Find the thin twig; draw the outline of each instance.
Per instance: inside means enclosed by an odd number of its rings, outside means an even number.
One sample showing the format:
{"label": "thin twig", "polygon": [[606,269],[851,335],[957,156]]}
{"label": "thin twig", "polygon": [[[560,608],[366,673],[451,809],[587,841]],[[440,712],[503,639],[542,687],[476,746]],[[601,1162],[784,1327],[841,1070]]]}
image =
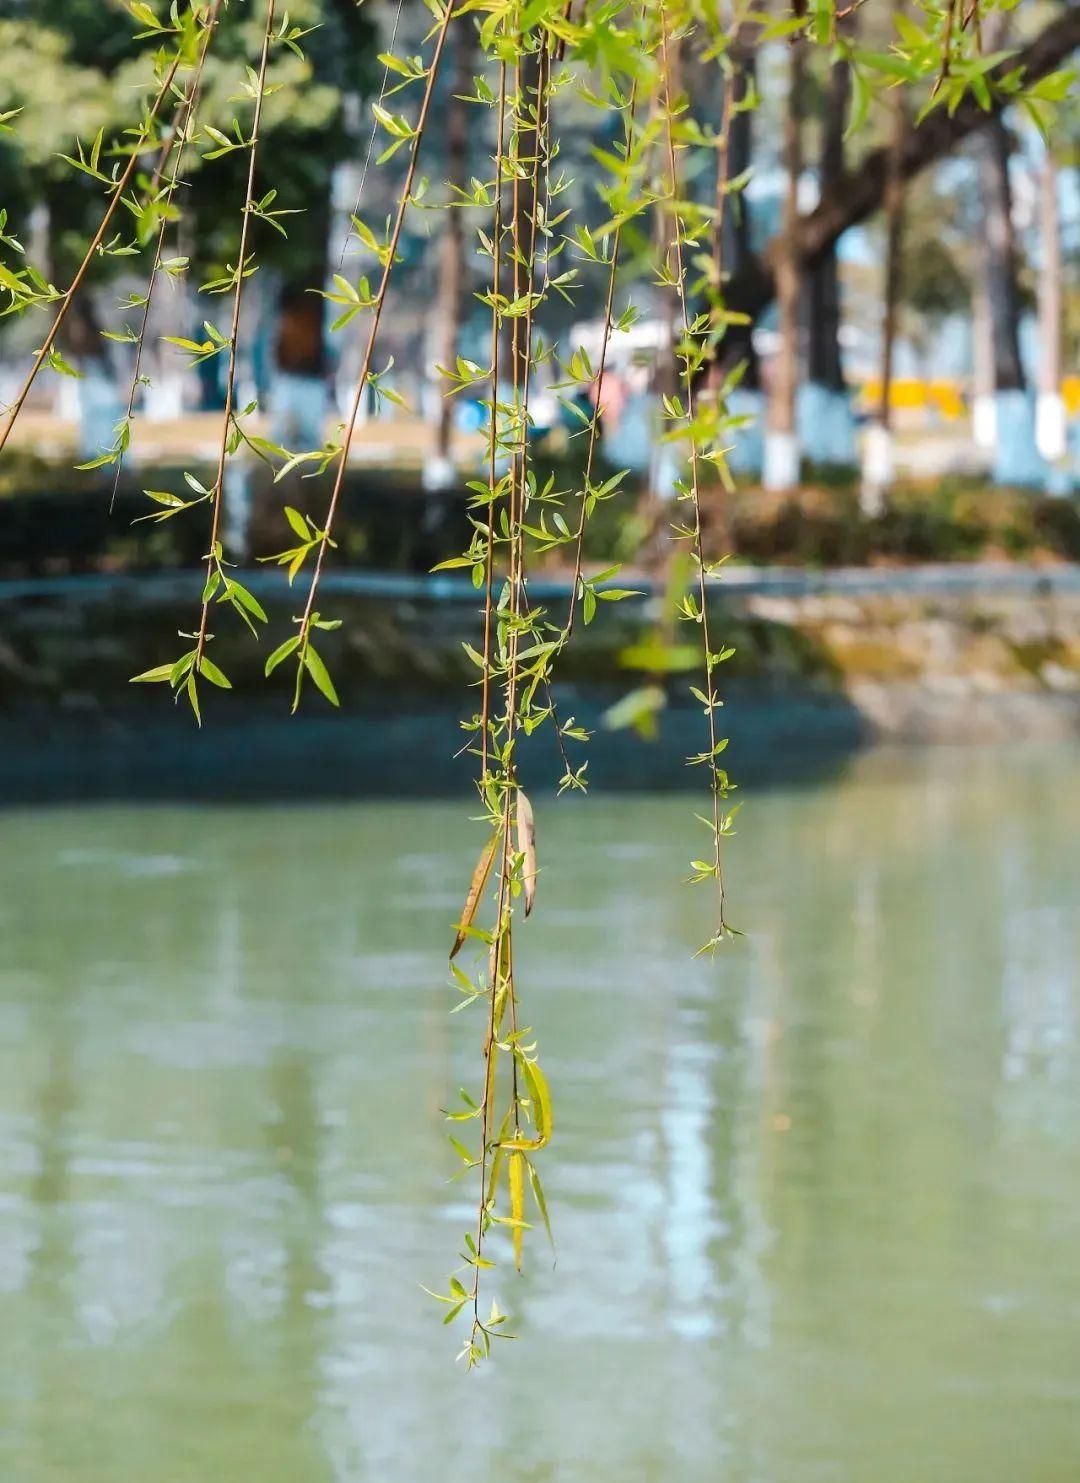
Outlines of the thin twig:
{"label": "thin twig", "polygon": [[[342,266],[347,252],[354,235],[352,220],[359,213],[378,128],[378,118],[373,114],[372,128],[369,136],[354,208],[350,218],[350,226],[341,250],[338,263],[338,271]],[[395,49],[402,9],[403,0],[396,0],[396,5],[392,30],[388,50],[389,54],[393,55]],[[386,98],[391,70],[389,65],[384,64],[377,104],[381,108]]]}
{"label": "thin twig", "polygon": [[501,320],[499,306],[502,217],[503,159],[505,146],[506,64],[504,60],[500,68],[493,233],[491,391],[489,442],[489,498],[485,538],[483,669],[481,704],[481,791],[486,786],[488,770],[490,707],[490,675],[493,602],[494,502],[498,478],[498,388]]}
{"label": "thin twig", "polygon": [[950,74],[952,46],[956,5],[956,0],[948,0],[943,46],[941,66],[931,93],[931,99],[935,98]]}
{"label": "thin twig", "polygon": [[[225,399],[222,421],[222,433],[215,480],[212,490],[212,512],[209,548],[205,559],[208,585],[212,575],[221,565],[218,547],[221,513],[224,500],[224,477],[233,417],[240,318],[247,257],[247,243],[254,202],[256,163],[269,53],[274,21],[276,0],[267,0],[266,20],[261,50],[249,152],[247,175],[232,308]],[[196,648],[195,671],[199,669],[206,646],[211,595],[205,585]]]}
{"label": "thin twig", "polygon": [[724,912],[725,899],[721,855],[721,817],[720,788],[716,762],[718,740],[715,717],[716,697],[713,676],[715,662],[710,637],[707,596],[707,576],[703,548],[697,441],[694,430],[695,410],[694,380],[689,363],[692,336],[686,294],[683,229],[679,206],[679,185],[672,121],[667,16],[664,0],[660,0],[661,46],[666,124],[666,141],[671,189],[678,299],[684,340],[684,368],[683,377],[687,424],[690,430],[690,494],[693,511],[692,549],[698,574],[699,619],[705,656],[705,667],[713,832],[713,862],[718,894],[717,941],[727,930]]}

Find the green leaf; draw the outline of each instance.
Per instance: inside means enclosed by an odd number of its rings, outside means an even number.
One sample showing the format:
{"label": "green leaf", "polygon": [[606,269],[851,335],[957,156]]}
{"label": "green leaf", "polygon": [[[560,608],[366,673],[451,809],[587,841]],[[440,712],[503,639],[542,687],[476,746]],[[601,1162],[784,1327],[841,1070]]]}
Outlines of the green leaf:
{"label": "green leaf", "polygon": [[238,582],[232,579],[226,579],[226,597],[239,604],[261,622],[268,623],[268,617],[261,604],[248,589]]}
{"label": "green leaf", "polygon": [[171,679],[173,668],[173,664],[164,664],[156,667],[135,676],[130,679],[129,683],[169,683]]}
{"label": "green leaf", "polygon": [[302,540],[310,541],[310,532],[306,519],[296,509],[290,506],[284,506],[284,512],[288,522],[296,535]]}
{"label": "green leaf", "polygon": [[232,689],[231,683],[219,667],[204,655],[199,664],[199,672],[212,683],[220,688]]}
{"label": "green leaf", "polygon": [[555,1245],[545,1197],[539,1176],[531,1162],[527,1160],[526,1165],[533,1198],[543,1222],[548,1239],[553,1251],[555,1250]]}
{"label": "green leaf", "polygon": [[265,674],[268,678],[273,671],[286,658],[298,648],[300,641],[299,634],[288,639],[272,652],[267,659],[265,667]]}
{"label": "green leaf", "polygon": [[329,673],[323,661],[314,648],[309,643],[304,652],[304,665],[314,681],[317,687],[329,702],[336,707],[341,704]]}
{"label": "green leaf", "polygon": [[197,722],[201,727],[201,714],[194,672],[188,674],[185,688],[188,699],[190,703]]}

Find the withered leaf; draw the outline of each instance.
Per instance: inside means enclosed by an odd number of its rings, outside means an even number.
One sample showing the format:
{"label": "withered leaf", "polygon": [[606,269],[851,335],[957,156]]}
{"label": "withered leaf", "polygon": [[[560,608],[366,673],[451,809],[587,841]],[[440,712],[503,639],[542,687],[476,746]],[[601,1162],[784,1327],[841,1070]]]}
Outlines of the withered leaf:
{"label": "withered leaf", "polygon": [[472,925],[489,875],[499,842],[500,834],[496,831],[482,852],[474,869],[457,932],[449,954],[451,961],[457,955],[465,941],[469,929]]}

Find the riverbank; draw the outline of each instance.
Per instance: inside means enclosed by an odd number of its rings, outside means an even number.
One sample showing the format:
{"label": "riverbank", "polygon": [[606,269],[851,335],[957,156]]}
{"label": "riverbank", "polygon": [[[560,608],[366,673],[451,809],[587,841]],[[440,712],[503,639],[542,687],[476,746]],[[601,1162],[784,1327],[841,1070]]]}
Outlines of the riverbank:
{"label": "riverbank", "polygon": [[[131,687],[129,677],[178,653],[199,596],[192,573],[71,576],[0,584],[0,797],[4,800],[125,796],[274,797],[459,791],[470,786],[460,721],[474,709],[475,668],[461,646],[477,642],[481,628],[478,595],[466,579],[329,571],[323,585],[323,611],[343,620],[341,630],[323,635],[322,647],[343,702],[335,713],[312,691],[300,716],[290,717],[287,677],[263,678],[264,657],[288,634],[297,600],[280,573],[259,567],[243,576],[272,619],[258,644],[227,615],[220,619],[213,655],[235,686],[228,695],[206,688],[201,732],[161,687]],[[852,751],[878,742],[984,744],[1080,737],[1080,566],[964,565],[898,569],[728,569],[711,587],[714,633],[734,654],[719,673],[732,777],[743,783],[816,773]],[[701,715],[687,693],[695,675],[665,657],[663,597],[645,580],[639,597],[600,606],[594,623],[579,627],[560,667],[559,708],[595,734],[588,747],[573,746],[575,764],[588,759],[592,784],[605,789],[691,786],[684,757],[699,747]],[[523,744],[523,765],[539,787],[562,772],[551,737],[541,732]],[[614,725],[620,698],[648,691],[656,735]],[[536,580],[529,596],[559,622],[570,598],[565,582]]]}

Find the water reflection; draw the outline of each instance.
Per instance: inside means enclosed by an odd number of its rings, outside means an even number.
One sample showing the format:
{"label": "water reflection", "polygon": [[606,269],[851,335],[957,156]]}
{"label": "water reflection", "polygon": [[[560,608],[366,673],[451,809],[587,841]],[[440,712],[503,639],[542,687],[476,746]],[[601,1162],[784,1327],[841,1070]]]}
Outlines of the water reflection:
{"label": "water reflection", "polygon": [[438,1282],[470,1214],[467,1189],[451,1183],[437,1109],[474,1077],[479,1027],[447,1012],[442,952],[475,844],[456,807],[407,806],[256,810],[99,809],[10,815],[0,882],[5,951],[0,978],[0,1296],[6,1342],[0,1368],[0,1476],[28,1483],[255,1478],[270,1483],[469,1479],[795,1483],[1071,1477],[1080,1463],[1080,1274],[1074,1254],[1080,1215],[1080,928],[1075,840],[1080,819],[1080,759],[1061,753],[865,757],[836,785],[753,798],[731,864],[744,940],[715,966],[688,955],[705,930],[703,898],[679,885],[698,827],[680,799],[540,804],[545,866],[540,906],[523,937],[522,979],[559,1096],[559,1138],[545,1164],[558,1241],[556,1270],[537,1244],[527,1275],[506,1283],[525,1342],[503,1349],[498,1367],[466,1383],[417,1284]]}

